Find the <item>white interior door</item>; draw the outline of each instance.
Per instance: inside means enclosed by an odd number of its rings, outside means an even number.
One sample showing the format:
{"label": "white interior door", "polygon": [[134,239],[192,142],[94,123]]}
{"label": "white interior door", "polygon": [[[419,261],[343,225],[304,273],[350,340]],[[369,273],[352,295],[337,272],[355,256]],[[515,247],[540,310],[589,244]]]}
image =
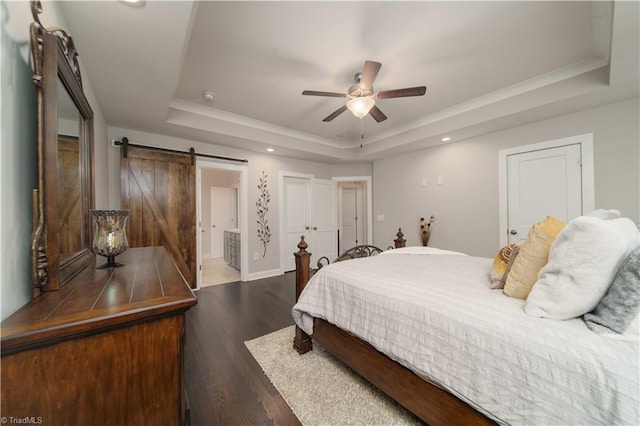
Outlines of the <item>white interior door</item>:
{"label": "white interior door", "polygon": [[365,228],[366,220],[364,197],[364,193],[361,183],[357,186],[347,186],[341,187],[340,196],[341,206],[340,223],[340,244],[339,249],[341,253],[354,246],[367,244],[367,237]]}
{"label": "white interior door", "polygon": [[310,244],[312,255],[311,261],[314,266],[318,259],[325,256],[332,262],[337,256],[337,235],[338,225],[337,202],[337,182],[332,180],[318,179],[312,179],[312,201],[311,234],[310,239],[313,245]]}
{"label": "white interior door", "polygon": [[356,226],[356,236],[355,245],[360,245],[367,244],[367,241],[365,229],[366,220],[364,196],[365,192],[361,186],[356,189],[355,197],[356,199],[356,220],[355,218]]}
{"label": "white interior door", "polygon": [[284,177],[283,182],[283,217],[284,239],[282,251],[283,263],[285,272],[295,270],[295,258],[293,254],[298,251],[297,246],[300,240],[300,236],[304,235],[307,242],[310,246],[309,235],[310,222],[308,219],[309,211],[310,179],[293,177]]}
{"label": "white interior door", "polygon": [[341,197],[342,203],[342,210],[340,234],[340,252],[357,245],[358,238],[357,225],[357,188],[343,188]]}
{"label": "white interior door", "polygon": [[232,188],[218,187],[211,187],[211,258],[218,258],[223,257],[224,253],[224,230],[237,228],[235,216],[236,204],[236,189]]}
{"label": "white interior door", "polygon": [[552,216],[567,222],[583,213],[581,155],[581,148],[579,143],[565,146],[515,154],[507,156],[507,176],[508,242],[520,242],[525,240],[531,225],[547,216]]}

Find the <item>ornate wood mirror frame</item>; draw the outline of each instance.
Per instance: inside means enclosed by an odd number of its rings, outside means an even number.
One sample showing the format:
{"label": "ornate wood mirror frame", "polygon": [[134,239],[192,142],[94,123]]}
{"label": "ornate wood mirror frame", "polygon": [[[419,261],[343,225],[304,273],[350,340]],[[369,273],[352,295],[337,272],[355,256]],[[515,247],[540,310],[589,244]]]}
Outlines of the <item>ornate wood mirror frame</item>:
{"label": "ornate wood mirror frame", "polygon": [[31,25],[31,47],[34,65],[33,83],[36,87],[38,116],[37,128],[38,174],[38,187],[34,192],[34,228],[31,247],[32,267],[32,281],[37,290],[57,290],[95,258],[91,248],[91,227],[89,210],[94,207],[92,154],[93,136],[93,112],[83,92],[77,52],[72,39],[64,30],[57,28],[45,28],[41,23],[38,16],[42,11],[41,1],[31,0],[31,10],[34,21]]}

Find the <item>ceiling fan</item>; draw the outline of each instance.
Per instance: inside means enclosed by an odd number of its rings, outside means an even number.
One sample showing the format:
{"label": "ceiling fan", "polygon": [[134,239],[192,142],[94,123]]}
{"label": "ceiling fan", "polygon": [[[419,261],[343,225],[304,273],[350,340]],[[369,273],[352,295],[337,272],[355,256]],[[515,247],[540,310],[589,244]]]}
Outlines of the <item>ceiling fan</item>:
{"label": "ceiling fan", "polygon": [[355,84],[348,89],[347,93],[343,93],[305,90],[302,95],[333,97],[341,97],[349,99],[346,103],[328,116],[322,120],[328,123],[348,109],[357,117],[361,119],[369,113],[377,122],[382,122],[388,118],[375,104],[376,99],[383,99],[403,97],[421,96],[426,93],[426,86],[421,86],[401,89],[397,89],[375,92],[372,85],[382,65],[381,63],[373,61],[365,61],[362,72],[359,72],[354,75]]}

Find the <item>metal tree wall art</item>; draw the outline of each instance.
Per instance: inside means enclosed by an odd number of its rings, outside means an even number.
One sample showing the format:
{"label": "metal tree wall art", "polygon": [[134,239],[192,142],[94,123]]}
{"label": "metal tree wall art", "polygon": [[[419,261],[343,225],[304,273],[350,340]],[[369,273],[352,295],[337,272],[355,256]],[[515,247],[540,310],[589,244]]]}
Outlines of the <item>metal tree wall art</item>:
{"label": "metal tree wall art", "polygon": [[264,247],[263,256],[265,258],[267,246],[270,241],[271,233],[266,216],[269,208],[268,207],[270,200],[270,195],[267,186],[267,176],[264,171],[263,171],[259,181],[258,188],[260,192],[260,195],[256,203],[257,212],[258,218],[257,222],[258,226],[257,235]]}

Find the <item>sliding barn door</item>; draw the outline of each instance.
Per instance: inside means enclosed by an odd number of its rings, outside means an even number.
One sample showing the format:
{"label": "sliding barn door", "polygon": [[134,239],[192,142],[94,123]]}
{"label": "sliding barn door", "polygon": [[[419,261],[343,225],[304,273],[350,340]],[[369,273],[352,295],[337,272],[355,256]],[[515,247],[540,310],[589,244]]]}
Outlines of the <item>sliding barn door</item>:
{"label": "sliding barn door", "polygon": [[196,247],[195,206],[195,166],[191,162],[191,157],[183,154],[173,154],[128,147],[126,159],[121,148],[121,208],[130,210],[127,226],[127,235],[130,247],[164,246],[171,255],[182,274],[193,289],[196,285]]}
{"label": "sliding barn door", "polygon": [[59,201],[58,215],[59,227],[59,250],[60,262],[67,260],[82,249],[83,238],[82,231],[84,227],[82,221],[82,207],[81,196],[82,192],[80,176],[80,143],[78,138],[72,137],[58,136],[58,185],[60,189],[58,193]]}

